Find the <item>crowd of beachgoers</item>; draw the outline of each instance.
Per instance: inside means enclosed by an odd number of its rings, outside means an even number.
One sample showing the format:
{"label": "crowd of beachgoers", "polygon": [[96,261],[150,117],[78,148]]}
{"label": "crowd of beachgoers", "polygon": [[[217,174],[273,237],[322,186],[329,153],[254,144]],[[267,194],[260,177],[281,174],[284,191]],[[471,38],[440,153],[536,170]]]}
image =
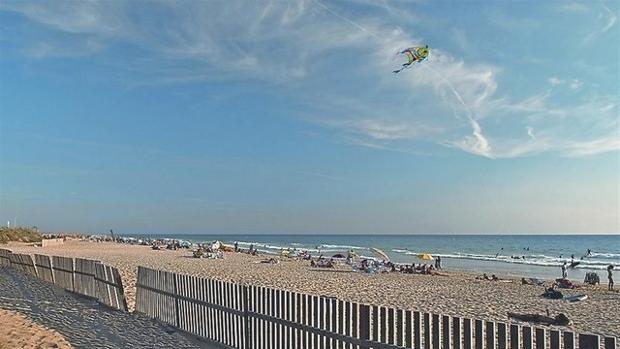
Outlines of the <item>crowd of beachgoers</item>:
{"label": "crowd of beachgoers", "polygon": [[[371,249],[376,253],[376,257],[362,257],[352,249],[329,256],[319,253],[312,255],[310,251],[304,249],[290,248],[283,248],[277,253],[266,251],[261,251],[252,244],[246,249],[240,247],[237,242],[227,245],[219,241],[197,243],[187,240],[172,238],[147,238],[116,236],[112,235],[43,234],[43,238],[78,238],[84,240],[99,242],[111,242],[132,245],[150,246],[152,250],[176,250],[183,249],[192,251],[192,257],[201,258],[217,259],[224,258],[224,252],[246,253],[254,256],[267,255],[260,263],[272,264],[280,262],[280,258],[307,261],[312,268],[333,268],[339,265],[350,267],[351,271],[371,274],[376,273],[393,273],[435,275],[446,276],[450,274],[441,271],[442,263],[440,255],[435,257],[425,253],[419,256],[423,262],[407,264],[391,262],[386,253],[378,249]],[[567,261],[560,265],[562,277],[555,279],[544,295],[549,298],[558,297],[561,293],[555,288],[574,289],[580,286],[567,279],[567,271],[580,263],[572,254],[570,265]],[[596,272],[587,273],[583,283],[593,285],[600,284],[601,280]],[[607,268],[608,278],[607,282],[608,290],[614,291],[614,282],[613,278],[614,266],[610,264]],[[542,281],[537,278],[521,278],[522,284],[541,285]],[[477,276],[476,279],[490,281],[502,281],[497,275],[488,276],[485,272],[482,276]],[[582,260],[592,254],[589,248],[580,260]]]}

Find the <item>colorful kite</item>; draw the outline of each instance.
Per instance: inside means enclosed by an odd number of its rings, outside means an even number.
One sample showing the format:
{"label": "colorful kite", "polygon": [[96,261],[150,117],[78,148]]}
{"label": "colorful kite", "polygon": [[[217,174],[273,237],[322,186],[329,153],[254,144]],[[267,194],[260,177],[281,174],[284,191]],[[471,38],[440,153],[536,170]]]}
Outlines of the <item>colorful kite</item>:
{"label": "colorful kite", "polygon": [[418,62],[425,60],[428,56],[429,52],[428,45],[421,47],[414,47],[408,48],[398,53],[401,55],[405,55],[407,58],[407,62],[404,63],[400,69],[392,71],[394,73],[398,73],[405,69],[410,67],[413,63]]}

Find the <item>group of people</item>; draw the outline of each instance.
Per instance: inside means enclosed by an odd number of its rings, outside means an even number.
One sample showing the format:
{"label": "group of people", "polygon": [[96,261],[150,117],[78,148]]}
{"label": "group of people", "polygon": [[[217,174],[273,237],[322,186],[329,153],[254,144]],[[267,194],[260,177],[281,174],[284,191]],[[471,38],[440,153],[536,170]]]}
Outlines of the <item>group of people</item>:
{"label": "group of people", "polygon": [[492,276],[490,277],[485,273],[483,273],[482,277],[477,277],[477,279],[491,281],[498,281],[501,279],[494,274],[490,275]]}
{"label": "group of people", "polygon": [[257,249],[254,246],[254,244],[250,244],[249,248],[248,250],[244,250],[240,248],[238,242],[234,242],[234,251],[240,253],[246,253],[251,255],[255,255],[255,256],[259,254]]}
{"label": "group of people", "polygon": [[413,263],[410,265],[403,265],[398,268],[398,270],[394,270],[394,271],[398,271],[402,273],[411,274],[415,274],[432,275],[438,268],[436,267],[438,263],[435,263],[435,266],[421,263],[416,266],[416,265],[417,264]]}
{"label": "group of people", "polygon": [[[561,267],[561,271],[562,279],[567,279],[568,275],[568,267],[574,267],[581,262],[575,261],[574,253],[571,256],[571,262],[569,265],[567,261],[564,261]],[[613,277],[614,265],[610,264],[606,268],[608,279],[608,290],[613,291],[614,289],[614,282]],[[588,248],[586,252],[580,259],[582,260],[585,258],[592,256],[592,251]],[[560,254],[560,259],[562,256]]]}

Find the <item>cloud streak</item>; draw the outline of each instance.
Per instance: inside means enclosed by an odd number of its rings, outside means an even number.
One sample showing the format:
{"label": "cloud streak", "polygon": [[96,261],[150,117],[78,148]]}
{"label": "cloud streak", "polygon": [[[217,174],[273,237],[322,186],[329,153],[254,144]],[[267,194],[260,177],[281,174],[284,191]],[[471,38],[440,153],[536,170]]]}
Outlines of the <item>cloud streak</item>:
{"label": "cloud streak", "polygon": [[[428,61],[396,76],[389,72],[401,63],[395,54],[400,49],[425,42],[415,30],[416,18],[412,13],[387,3],[361,2],[358,6],[372,6],[382,9],[372,16],[350,11],[316,0],[283,2],[274,0],[257,2],[223,1],[177,3],[162,1],[148,2],[149,6],[135,2],[72,2],[1,2],[0,10],[21,15],[38,30],[39,41],[22,43],[24,52],[38,59],[68,55],[89,55],[108,58],[107,65],[126,72],[133,84],[255,80],[296,101],[303,109],[299,116],[305,120],[322,126],[350,144],[381,149],[417,153],[413,143],[424,142],[491,158],[506,158],[550,152],[571,156],[584,156],[620,149],[608,130],[618,128],[618,96],[593,91],[582,79],[552,76],[543,86],[534,86],[529,93],[515,94],[500,84],[504,67],[486,62],[469,63],[452,55],[447,48],[433,47]],[[605,4],[598,36],[616,26],[617,17]],[[133,56],[120,62],[108,57],[110,52],[127,46],[134,48]],[[412,20],[412,27],[405,30],[392,24],[399,13]],[[506,25],[530,23],[529,19],[510,19],[501,13],[499,21]],[[564,97],[586,90],[590,93],[572,97],[569,104]],[[572,11],[583,10],[581,5],[566,8]]]}

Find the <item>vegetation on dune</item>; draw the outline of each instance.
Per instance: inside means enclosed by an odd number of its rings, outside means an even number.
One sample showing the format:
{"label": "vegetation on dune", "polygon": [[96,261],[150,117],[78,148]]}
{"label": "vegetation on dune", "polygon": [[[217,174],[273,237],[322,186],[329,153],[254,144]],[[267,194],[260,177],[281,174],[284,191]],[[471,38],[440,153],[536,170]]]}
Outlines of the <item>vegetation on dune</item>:
{"label": "vegetation on dune", "polygon": [[42,238],[41,234],[30,228],[24,228],[20,227],[14,228],[0,227],[0,243],[6,243],[10,241],[25,242],[41,242]]}

